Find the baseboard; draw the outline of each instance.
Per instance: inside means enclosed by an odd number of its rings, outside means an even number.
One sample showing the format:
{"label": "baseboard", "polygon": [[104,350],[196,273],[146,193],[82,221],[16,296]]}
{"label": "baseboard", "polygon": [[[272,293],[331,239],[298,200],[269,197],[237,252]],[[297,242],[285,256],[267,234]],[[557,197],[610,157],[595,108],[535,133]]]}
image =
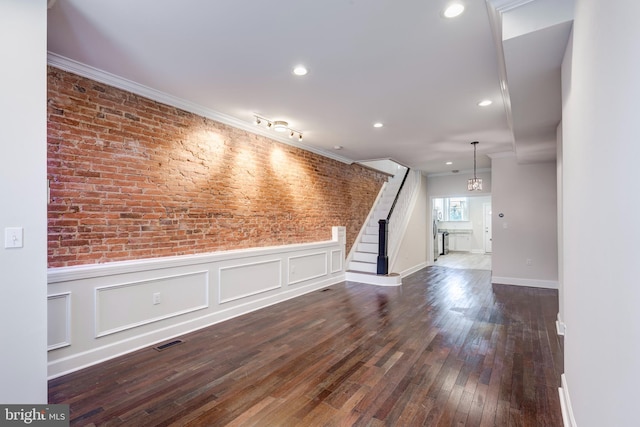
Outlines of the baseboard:
{"label": "baseboard", "polygon": [[564,322],[563,322],[561,318],[560,313],[558,313],[556,323],[557,334],[560,336],[564,336],[566,331],[566,326]]}
{"label": "baseboard", "polygon": [[563,421],[564,427],[577,427],[571,404],[568,386],[566,380],[565,374],[561,374],[561,387],[557,390],[559,390],[559,395],[561,407]]}
{"label": "baseboard", "polygon": [[559,288],[558,281],[544,280],[535,279],[517,278],[506,277],[492,276],[492,283],[497,284],[511,285],[520,286],[542,288],[555,289]]}
{"label": "baseboard", "polygon": [[428,266],[429,265],[428,261],[425,261],[415,266],[405,270],[400,273],[400,276],[403,278],[420,270]]}
{"label": "baseboard", "polygon": [[401,286],[402,284],[401,276],[399,274],[391,273],[387,275],[378,275],[374,273],[351,271],[347,270],[345,273],[345,280],[355,282],[372,285],[381,286]]}

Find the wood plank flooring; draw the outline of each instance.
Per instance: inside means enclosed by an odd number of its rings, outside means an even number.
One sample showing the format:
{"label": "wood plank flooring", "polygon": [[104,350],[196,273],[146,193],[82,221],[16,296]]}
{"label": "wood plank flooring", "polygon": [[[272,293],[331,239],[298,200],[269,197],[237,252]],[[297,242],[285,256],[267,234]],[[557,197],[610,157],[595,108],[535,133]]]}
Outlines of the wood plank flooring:
{"label": "wood plank flooring", "polygon": [[492,270],[492,254],[479,254],[467,252],[450,252],[445,255],[439,255],[435,263],[436,266],[452,268],[474,269],[479,270]]}
{"label": "wood plank flooring", "polygon": [[562,368],[562,342],[555,332],[555,320],[558,309],[557,291],[490,284],[490,271],[428,267],[404,279],[401,288],[389,288],[346,282],[180,337],[185,342],[160,352],[149,348],[49,381],[49,402],[70,404],[71,425],[184,426],[563,426],[557,389]]}

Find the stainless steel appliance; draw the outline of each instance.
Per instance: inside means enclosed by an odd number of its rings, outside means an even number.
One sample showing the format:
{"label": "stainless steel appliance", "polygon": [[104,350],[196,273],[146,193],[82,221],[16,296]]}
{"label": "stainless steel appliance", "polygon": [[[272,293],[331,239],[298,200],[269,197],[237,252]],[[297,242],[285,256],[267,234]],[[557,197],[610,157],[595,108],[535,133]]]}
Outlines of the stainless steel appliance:
{"label": "stainless steel appliance", "polygon": [[446,231],[442,233],[442,251],[441,255],[445,255],[449,253],[449,232]]}

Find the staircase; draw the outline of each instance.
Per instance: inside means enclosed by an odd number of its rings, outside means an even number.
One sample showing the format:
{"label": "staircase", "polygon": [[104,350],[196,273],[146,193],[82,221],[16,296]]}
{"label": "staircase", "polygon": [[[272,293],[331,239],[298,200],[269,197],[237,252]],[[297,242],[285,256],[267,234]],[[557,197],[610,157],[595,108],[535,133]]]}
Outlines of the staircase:
{"label": "staircase", "polygon": [[352,253],[352,257],[348,264],[346,274],[346,280],[379,285],[396,286],[401,284],[401,279],[399,275],[391,273],[387,275],[377,275],[378,238],[379,228],[378,220],[382,219],[386,219],[390,209],[401,185],[406,169],[401,169],[389,180],[385,186],[381,195],[368,219],[366,224],[355,245],[355,249]]}

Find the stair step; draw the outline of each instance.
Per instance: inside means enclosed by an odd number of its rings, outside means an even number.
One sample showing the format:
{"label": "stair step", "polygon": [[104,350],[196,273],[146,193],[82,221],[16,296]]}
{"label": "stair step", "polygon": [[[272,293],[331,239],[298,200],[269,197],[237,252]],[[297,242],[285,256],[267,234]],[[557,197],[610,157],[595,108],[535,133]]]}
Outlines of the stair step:
{"label": "stair step", "polygon": [[367,226],[365,229],[365,234],[373,234],[377,235],[379,231],[379,227],[377,223],[376,226]]}
{"label": "stair step", "polygon": [[360,252],[364,252],[373,253],[377,254],[378,250],[378,246],[377,244],[367,243],[359,243],[356,250]]}
{"label": "stair step", "polygon": [[354,252],[352,260],[355,261],[360,261],[364,262],[375,263],[377,264],[377,253],[371,253],[361,252],[355,251],[357,252]]}
{"label": "stair step", "polygon": [[351,261],[349,264],[349,269],[353,271],[373,273],[376,273],[377,269],[377,265],[376,263],[372,263],[356,261]]}
{"label": "stair step", "polygon": [[366,234],[362,236],[361,242],[364,243],[373,243],[377,245],[378,243],[378,234]]}

